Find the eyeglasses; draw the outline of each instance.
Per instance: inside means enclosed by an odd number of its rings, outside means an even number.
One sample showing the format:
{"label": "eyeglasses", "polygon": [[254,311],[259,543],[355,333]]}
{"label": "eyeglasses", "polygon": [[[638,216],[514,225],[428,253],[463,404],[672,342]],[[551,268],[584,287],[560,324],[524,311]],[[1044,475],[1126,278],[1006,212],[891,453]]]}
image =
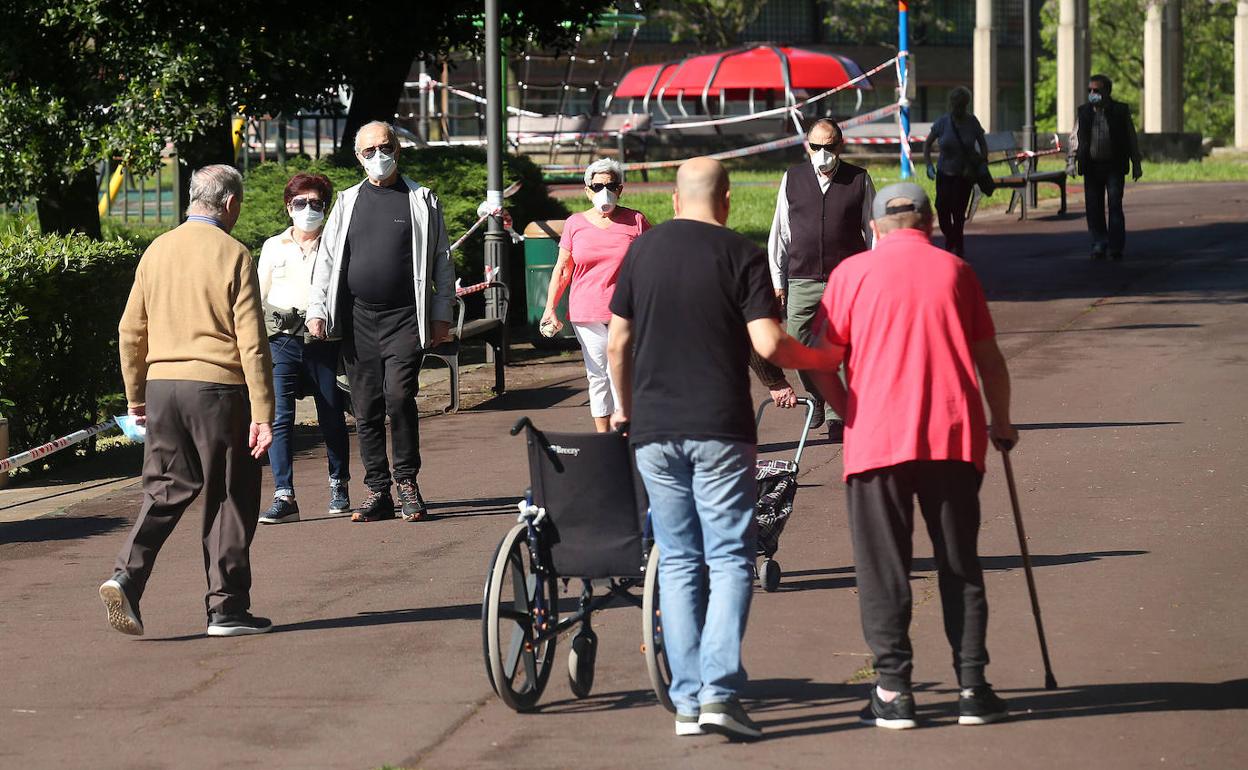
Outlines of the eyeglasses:
{"label": "eyeglasses", "polygon": [[840,142],[834,142],[821,144],[810,142],[808,144],[811,150],[817,152],[821,150],[834,151],[840,147]]}
{"label": "eyeglasses", "polygon": [[310,208],[314,211],[324,213],[326,206],[326,201],[319,198],[308,198],[304,196],[298,196],[291,200],[290,205],[294,211],[301,211],[305,208]]}
{"label": "eyeglasses", "polygon": [[394,152],[394,145],[388,142],[379,145],[363,148],[357,151],[360,155],[366,159],[372,159],[378,150],[386,154],[391,156]]}
{"label": "eyeglasses", "polygon": [[618,182],[613,182],[609,183],[594,183],[587,185],[588,189],[595,193],[599,192],[605,189],[618,194],[623,185]]}

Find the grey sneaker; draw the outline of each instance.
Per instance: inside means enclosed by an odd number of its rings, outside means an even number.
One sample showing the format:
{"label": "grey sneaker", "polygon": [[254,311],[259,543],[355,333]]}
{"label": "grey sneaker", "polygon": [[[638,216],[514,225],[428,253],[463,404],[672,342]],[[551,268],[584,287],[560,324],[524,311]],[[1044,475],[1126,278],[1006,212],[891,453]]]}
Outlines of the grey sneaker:
{"label": "grey sneaker", "polygon": [[979,725],[988,724],[1006,719],[1009,715],[1007,703],[994,693],[990,685],[985,684],[977,687],[962,689],[959,700],[959,725]]}
{"label": "grey sneaker", "polygon": [[869,703],[860,714],[860,719],[864,724],[896,730],[913,728],[917,726],[915,718],[915,702],[912,693],[901,693],[891,701],[885,703],[879,696],[877,687],[872,686]]}
{"label": "grey sneaker", "polygon": [[330,514],[341,514],[351,511],[350,499],[346,483],[338,481],[331,481],[330,488],[331,495],[328,509]]}
{"label": "grey sneaker", "polygon": [[751,720],[739,701],[735,700],[704,704],[701,707],[698,723],[703,730],[735,739],[753,740],[762,737],[763,730]]}
{"label": "grey sneaker", "polygon": [[130,597],[127,588],[127,584],[124,574],[118,573],[100,585],[99,594],[106,608],[108,622],[116,630],[126,635],[142,636],[144,631],[137,600]]}
{"label": "grey sneaker", "polygon": [[689,715],[677,713],[675,720],[675,734],[678,736],[693,736],[706,734],[706,732],[699,723],[700,715]]}
{"label": "grey sneaker", "polygon": [[292,497],[276,497],[271,505],[259,518],[259,523],[268,525],[286,523],[299,521],[300,517],[298,503]]}

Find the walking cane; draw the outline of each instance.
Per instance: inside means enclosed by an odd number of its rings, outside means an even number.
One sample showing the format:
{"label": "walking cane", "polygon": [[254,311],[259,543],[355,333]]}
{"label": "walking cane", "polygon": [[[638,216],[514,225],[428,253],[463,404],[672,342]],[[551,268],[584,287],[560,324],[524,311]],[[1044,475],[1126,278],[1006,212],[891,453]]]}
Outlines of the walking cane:
{"label": "walking cane", "polygon": [[1024,567],[1034,619],[1036,624],[1045,672],[1045,690],[1053,690],[1058,687],[1052,671],[1033,574],[1031,561],[1027,544],[1016,487],[1009,455],[1014,443],[995,439],[994,443],[1000,448],[1018,537],[1019,545]]}

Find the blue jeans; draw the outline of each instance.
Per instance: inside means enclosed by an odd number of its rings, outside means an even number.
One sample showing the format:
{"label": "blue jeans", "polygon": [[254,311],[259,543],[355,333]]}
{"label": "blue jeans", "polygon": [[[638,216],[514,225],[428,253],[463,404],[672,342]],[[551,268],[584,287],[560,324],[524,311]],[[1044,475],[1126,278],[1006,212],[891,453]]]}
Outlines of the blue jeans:
{"label": "blue jeans", "polygon": [[723,702],[737,697],[748,678],[740,657],[753,589],[753,566],[756,553],[756,530],[753,519],[756,491],[754,472],[756,449],[751,443],[692,439],[646,443],[636,448],[636,461],[648,494],[655,539],[660,551],[659,573],[665,649],[673,677],[669,695],[680,714],[697,715],[701,704]]}
{"label": "blue jeans", "polygon": [[339,342],[314,342],[306,345],[301,337],[279,334],[269,340],[273,362],[275,401],[275,418],[272,428],[273,438],[268,454],[275,485],[275,495],[294,496],[292,447],[296,396],[305,387],[310,390],[314,400],[319,424],[326,446],[330,479],[345,482],[349,480],[349,444],[340,391],[335,382],[339,355]]}

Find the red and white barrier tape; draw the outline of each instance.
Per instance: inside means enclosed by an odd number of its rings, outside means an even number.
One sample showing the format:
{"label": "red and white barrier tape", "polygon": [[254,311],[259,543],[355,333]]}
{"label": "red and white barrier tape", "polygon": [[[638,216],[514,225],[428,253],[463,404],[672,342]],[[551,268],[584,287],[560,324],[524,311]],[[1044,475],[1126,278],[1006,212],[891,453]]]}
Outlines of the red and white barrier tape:
{"label": "red and white barrier tape", "polygon": [[7,472],[21,467],[78,443],[100,433],[117,427],[116,423],[111,419],[94,426],[74,432],[65,436],[0,461],[0,473]]}

